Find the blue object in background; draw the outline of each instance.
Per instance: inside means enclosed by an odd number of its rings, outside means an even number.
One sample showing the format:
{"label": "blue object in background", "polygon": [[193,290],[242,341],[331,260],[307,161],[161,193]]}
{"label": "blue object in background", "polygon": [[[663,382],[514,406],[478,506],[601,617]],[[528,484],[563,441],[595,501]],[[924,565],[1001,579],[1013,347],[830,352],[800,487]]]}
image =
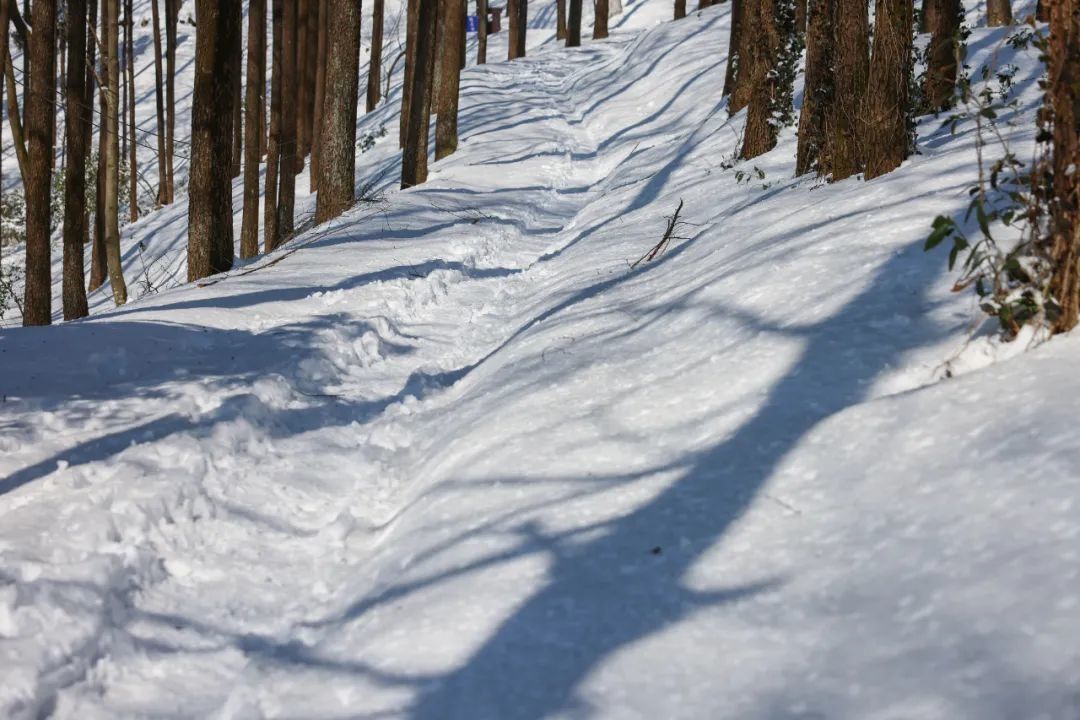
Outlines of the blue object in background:
{"label": "blue object in background", "polygon": [[474,15],[468,15],[466,19],[466,28],[467,32],[472,33],[477,33],[479,29],[479,21],[478,16]]}

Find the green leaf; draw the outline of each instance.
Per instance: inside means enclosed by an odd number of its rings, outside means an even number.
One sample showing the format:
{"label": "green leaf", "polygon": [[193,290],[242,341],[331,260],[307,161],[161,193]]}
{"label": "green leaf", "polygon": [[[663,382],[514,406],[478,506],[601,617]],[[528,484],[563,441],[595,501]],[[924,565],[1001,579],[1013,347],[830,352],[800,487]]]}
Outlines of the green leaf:
{"label": "green leaf", "polygon": [[951,218],[939,215],[933,222],[933,230],[928,237],[924,245],[924,251],[930,251],[942,242],[953,232],[955,225]]}
{"label": "green leaf", "polygon": [[984,208],[981,202],[980,202],[975,205],[976,216],[980,229],[986,238],[992,238],[989,229],[989,222]]}

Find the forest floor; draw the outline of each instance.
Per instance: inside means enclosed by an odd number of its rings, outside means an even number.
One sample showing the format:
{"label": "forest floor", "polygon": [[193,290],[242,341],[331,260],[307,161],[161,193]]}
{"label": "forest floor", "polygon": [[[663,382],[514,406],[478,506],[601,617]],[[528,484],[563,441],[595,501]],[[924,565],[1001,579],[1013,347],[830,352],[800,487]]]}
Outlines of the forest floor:
{"label": "forest floor", "polygon": [[[975,126],[922,118],[918,154],[889,176],[831,184],[793,176],[795,133],[755,162],[733,164],[744,116],[729,119],[719,92],[726,60],[728,4],[667,23],[667,3],[630,2],[611,39],[572,50],[541,46],[526,60],[468,68],[463,77],[460,148],[421,187],[398,192],[395,102],[359,120],[374,142],[358,164],[366,201],[338,220],[300,235],[283,250],[200,284],[163,287],[183,273],[185,207],[166,208],[128,228],[130,283],[136,283],[139,241],[155,256],[140,300],[53,328],[0,330],[0,715],[7,717],[381,718],[495,720],[551,718],[1076,718],[1080,712],[1080,439],[1075,431],[1080,337],[1001,344],[967,295],[954,293],[944,254],[921,249],[935,214],[963,217],[975,171]],[[1015,63],[1019,109],[1008,132],[1022,153],[1031,150],[1038,53],[1003,44],[1013,29],[975,30],[968,63]],[[638,265],[681,205],[678,235],[655,259]],[[553,20],[541,4],[533,22]]]}

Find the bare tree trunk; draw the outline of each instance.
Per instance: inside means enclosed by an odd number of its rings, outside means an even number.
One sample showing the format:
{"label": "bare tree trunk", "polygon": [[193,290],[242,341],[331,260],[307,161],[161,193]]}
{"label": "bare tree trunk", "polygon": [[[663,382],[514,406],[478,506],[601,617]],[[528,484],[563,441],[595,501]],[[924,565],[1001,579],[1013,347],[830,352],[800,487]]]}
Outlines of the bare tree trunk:
{"label": "bare tree trunk", "polygon": [[507,0],[510,30],[509,29],[508,61],[526,56],[527,12],[527,0]]}
{"label": "bare tree trunk", "polygon": [[307,124],[310,118],[308,107],[308,86],[305,82],[308,38],[308,24],[311,11],[310,6],[318,0],[294,0],[297,4],[296,42],[295,49],[295,73],[294,94],[296,106],[296,138],[297,148],[294,160],[294,172],[298,174],[303,170],[308,149],[309,128]]}
{"label": "bare tree trunk", "polygon": [[108,68],[109,24],[108,20],[109,8],[109,0],[100,0],[100,28],[99,89],[99,116],[102,120],[98,134],[98,162],[96,174],[95,216],[93,242],[91,250],[91,273],[88,288],[91,292],[104,284],[107,272],[105,192],[107,147],[109,143],[109,126],[105,119],[108,115],[108,90],[107,86]]}
{"label": "bare tree trunk", "polygon": [[[312,135],[310,189],[314,193],[319,187],[320,177],[322,116],[325,93],[327,53],[327,32],[328,0],[319,0],[318,22],[316,48],[314,100]],[[346,33],[350,32],[351,28],[335,28],[335,32],[339,30]],[[358,63],[359,43],[354,52]],[[358,5],[360,0],[354,0]]]}
{"label": "bare tree trunk", "polygon": [[427,150],[430,128],[431,79],[434,69],[435,43],[435,32],[438,8],[438,0],[416,0],[417,7],[416,18],[415,50],[411,60],[414,66],[411,75],[410,102],[402,167],[401,188],[407,188],[425,182],[427,178]]}
{"label": "bare tree trunk", "polygon": [[28,50],[34,71],[30,78],[29,93],[24,101],[28,142],[29,169],[26,188],[26,252],[23,321],[24,326],[51,324],[51,228],[50,201],[54,114],[52,103],[55,96],[56,26],[56,0],[37,0],[34,5],[33,30]]}
{"label": "bare tree trunk", "polygon": [[478,17],[479,22],[478,33],[477,64],[481,65],[486,63],[486,58],[488,27],[488,5],[487,0],[476,0]]}
{"label": "bare tree trunk", "polygon": [[176,111],[175,87],[176,65],[177,30],[178,0],[164,0],[165,4],[166,54],[166,108],[167,116],[165,141],[166,145],[166,168],[167,174],[165,203],[169,204],[173,202],[175,196],[174,151]]}
{"label": "bare tree trunk", "polygon": [[155,70],[155,95],[157,124],[156,133],[158,159],[158,190],[156,202],[159,207],[165,203],[167,174],[166,167],[165,128],[165,116],[164,103],[162,42],[160,24],[159,0],[152,0],[151,4],[152,12]]}
{"label": "bare tree trunk", "polygon": [[109,10],[108,21],[107,65],[108,83],[106,91],[107,116],[104,123],[108,128],[108,141],[105,148],[105,189],[104,198],[105,246],[109,278],[115,304],[122,305],[127,302],[127,288],[123,276],[119,227],[119,93],[120,81],[119,58],[119,0],[105,0]]}
{"label": "bare tree trunk", "polygon": [[189,187],[188,281],[192,281],[231,269],[233,262],[233,225],[231,172],[233,76],[241,70],[234,64],[235,48],[241,41],[241,0],[196,0],[197,19],[195,73],[193,93],[191,157]]}
{"label": "bare tree trunk", "polygon": [[89,313],[85,288],[84,241],[86,221],[86,198],[85,179],[87,144],[86,127],[90,121],[89,109],[91,100],[87,91],[86,72],[87,9],[85,0],[67,0],[66,31],[68,49],[66,80],[66,97],[67,113],[65,118],[67,157],[65,172],[65,195],[63,237],[64,256],[63,261],[63,298],[64,320],[70,320],[84,317]]}
{"label": "bare tree trunk", "polygon": [[911,0],[876,0],[874,46],[870,67],[866,107],[867,123],[864,145],[866,157],[865,178],[870,179],[895,170],[910,153],[910,108],[909,85],[912,68],[912,42],[913,6]]}
{"label": "bare tree trunk", "polygon": [[608,25],[608,0],[594,0],[594,16],[593,39],[604,39],[609,36]]}
{"label": "bare tree trunk", "polygon": [[960,0],[936,0],[936,21],[934,25],[928,53],[928,65],[925,80],[924,93],[925,109],[930,112],[939,112],[952,106],[957,74],[957,47],[962,9]]}
{"label": "bare tree trunk", "polygon": [[1050,12],[1048,3],[1043,0],[1038,0],[1036,7],[1036,20],[1040,22],[1049,22],[1050,18]]}
{"label": "bare tree trunk", "polygon": [[298,14],[297,3],[287,1],[285,5],[282,34],[281,128],[277,222],[278,243],[290,237],[294,229],[295,180],[298,153],[297,122],[298,73],[297,69]]}
{"label": "bare tree trunk", "polygon": [[686,15],[686,0],[675,0],[674,5],[674,18],[675,20],[684,18]]}
{"label": "bare tree trunk", "polygon": [[991,27],[1013,25],[1013,17],[1010,0],[987,0],[987,13],[988,25]]}
{"label": "bare tree trunk", "polygon": [[1050,232],[1047,253],[1053,269],[1048,291],[1057,304],[1055,316],[1051,318],[1051,330],[1055,333],[1065,332],[1076,326],[1080,315],[1080,173],[1075,172],[1080,163],[1080,6],[1076,0],[1058,0],[1050,5],[1050,29],[1047,95],[1053,116],[1052,166],[1053,170],[1053,196],[1050,208]]}
{"label": "bare tree trunk", "polygon": [[[834,88],[833,102],[829,106],[827,123],[830,129],[830,169],[833,181],[840,181],[861,171],[864,161],[864,150],[861,142],[863,131],[862,124],[865,112],[865,102],[869,72],[869,26],[867,0],[835,0],[834,7]],[[910,22],[907,35],[911,35]]]}
{"label": "bare tree trunk", "polygon": [[463,56],[463,43],[465,28],[465,0],[441,0],[440,12],[443,16],[444,33],[438,51],[442,55],[440,91],[438,98],[435,155],[436,160],[442,159],[456,151],[458,144],[458,115],[461,60]]}
{"label": "bare tree trunk", "polygon": [[922,5],[922,10],[920,14],[919,33],[932,33],[935,29],[939,14],[940,5],[938,0],[923,0]]}
{"label": "bare tree trunk", "polygon": [[132,0],[126,0],[125,13],[126,17],[125,30],[125,44],[128,108],[127,122],[128,126],[129,174],[129,220],[134,223],[139,217],[138,194],[138,176],[135,107],[134,64],[133,58],[134,52],[134,44],[133,40],[134,30],[133,4]]}
{"label": "bare tree trunk", "polygon": [[557,0],[556,3],[557,24],[556,37],[557,40],[565,40],[567,35],[567,18],[566,20],[567,5],[566,0]]}
{"label": "bare tree trunk", "polygon": [[240,249],[240,257],[244,259],[254,257],[258,252],[260,187],[260,162],[262,139],[260,120],[265,114],[266,16],[266,0],[249,0],[246,105],[245,122],[244,197]]}
{"label": "bare tree trunk", "polygon": [[272,70],[270,116],[268,132],[267,161],[264,206],[264,252],[272,252],[280,243],[277,216],[278,212],[277,201],[278,180],[281,157],[282,101],[283,41],[284,0],[272,0]]}
{"label": "bare tree trunk", "polygon": [[568,13],[568,25],[567,32],[566,47],[579,47],[581,43],[582,8],[583,0],[569,0]]}
{"label": "bare tree trunk", "polygon": [[327,36],[325,83],[335,91],[325,94],[323,109],[319,166],[321,174],[317,199],[316,221],[321,223],[340,215],[353,205],[355,195],[356,123],[359,94],[359,72],[358,59],[361,30],[361,16],[360,3],[355,0],[330,0],[327,6],[327,25],[335,30]]}
{"label": "bare tree trunk", "polygon": [[381,98],[380,80],[381,76],[381,64],[383,49],[383,29],[385,0],[374,0],[371,37],[371,52],[369,62],[369,69],[367,81],[366,106],[366,112],[372,112],[377,106]]}
{"label": "bare tree trunk", "polygon": [[739,6],[733,9],[734,15],[732,29],[732,38],[735,66],[732,76],[729,104],[729,115],[734,115],[749,105],[754,87],[752,68],[754,61],[758,27],[754,23],[753,7],[763,0],[737,0]]}
{"label": "bare tree trunk", "polygon": [[303,67],[298,82],[303,84],[305,95],[306,110],[308,115],[306,123],[307,133],[305,138],[304,155],[312,153],[316,112],[315,102],[316,82],[316,72],[318,45],[319,14],[321,7],[321,0],[309,0],[309,15],[306,29],[307,35],[306,51],[299,63],[298,68]]}
{"label": "bare tree trunk", "polygon": [[[28,185],[29,162],[22,122],[23,116],[18,104],[18,96],[14,73],[14,67],[11,55],[7,32],[8,22],[3,23],[5,29],[0,50],[3,54],[1,58],[4,64],[5,83],[7,88],[8,118],[13,137],[15,151],[21,178],[24,188]],[[4,3],[5,17],[9,6]]]}
{"label": "bare tree trunk", "polygon": [[833,66],[835,51],[833,26],[834,0],[811,0],[809,6],[804,94],[799,122],[796,164],[796,175],[802,175],[815,170],[821,176],[829,173],[828,111],[834,100]]}
{"label": "bare tree trunk", "polygon": [[795,0],[795,31],[800,34],[804,34],[807,30],[807,0]]}
{"label": "bare tree trunk", "polygon": [[775,81],[772,77],[773,71],[777,67],[782,40],[777,23],[777,0],[751,0],[746,4],[748,26],[757,29],[756,41],[747,56],[744,66],[751,92],[741,157],[748,160],[772,149],[776,142],[773,107],[776,94]]}
{"label": "bare tree trunk", "polygon": [[[238,178],[241,173],[244,148],[243,143],[243,91],[241,67],[244,60],[242,46],[239,40],[232,49],[232,55],[230,59],[230,66],[232,70],[232,104],[231,170],[231,178]],[[241,36],[243,31],[241,18]]]}
{"label": "bare tree trunk", "polygon": [[401,148],[405,148],[408,123],[411,111],[412,76],[415,66],[418,27],[417,22],[419,0],[406,0],[407,4],[406,15],[406,36],[404,81],[402,89],[402,100],[399,131],[399,143]]}

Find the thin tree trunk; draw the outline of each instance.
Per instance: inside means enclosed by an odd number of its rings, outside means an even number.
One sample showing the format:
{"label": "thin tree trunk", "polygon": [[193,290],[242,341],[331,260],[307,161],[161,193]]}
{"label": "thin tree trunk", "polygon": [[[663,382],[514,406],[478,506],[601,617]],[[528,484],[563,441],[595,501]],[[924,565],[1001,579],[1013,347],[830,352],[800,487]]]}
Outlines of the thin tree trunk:
{"label": "thin tree trunk", "polygon": [[241,43],[241,0],[196,0],[197,21],[195,71],[193,94],[191,155],[189,194],[188,280],[192,281],[231,269],[233,261],[233,224],[231,172],[233,78],[240,70],[234,62],[236,45]]}
{"label": "thin tree trunk", "polygon": [[806,33],[807,29],[807,0],[795,0],[795,31],[800,34]]}
{"label": "thin tree trunk", "polygon": [[476,0],[479,24],[478,31],[477,62],[478,65],[486,64],[487,41],[488,29],[488,5],[487,0]]}
{"label": "thin tree trunk", "polygon": [[254,257],[258,252],[258,245],[260,188],[260,160],[262,145],[262,135],[260,131],[260,120],[265,114],[266,16],[266,0],[249,0],[246,105],[245,121],[244,198],[240,247],[240,257],[244,259]]}
{"label": "thin tree trunk", "polygon": [[272,252],[280,243],[277,216],[278,212],[277,201],[278,182],[281,151],[282,105],[282,77],[284,0],[272,0],[272,66],[270,116],[268,132],[267,159],[264,206],[264,252]]}
{"label": "thin tree trunk", "polygon": [[51,226],[50,201],[54,116],[56,44],[56,0],[37,0],[34,5],[33,30],[28,51],[34,71],[30,78],[29,91],[24,101],[28,143],[29,169],[26,188],[26,250],[23,325],[46,325],[51,323]]}
{"label": "thin tree trunk", "polygon": [[686,15],[686,0],[675,0],[674,5],[674,19],[676,20],[684,18]]}
{"label": "thin tree trunk", "polygon": [[1052,166],[1053,170],[1053,199],[1051,205],[1048,256],[1053,269],[1048,290],[1058,307],[1055,316],[1051,317],[1051,330],[1055,333],[1065,332],[1076,326],[1080,315],[1080,173],[1075,171],[1080,164],[1080,6],[1076,0],[1059,0],[1051,4],[1047,95],[1053,114]]}
{"label": "thin tree trunk", "polygon": [[297,67],[298,16],[297,3],[286,1],[283,22],[281,104],[281,129],[277,229],[279,243],[292,236],[294,225],[295,179],[298,153],[297,122],[297,82],[298,78]]}
{"label": "thin tree trunk", "polygon": [[366,112],[372,112],[377,106],[381,98],[381,64],[383,49],[383,29],[385,0],[374,0],[371,37],[371,49],[367,82],[366,105]]}
{"label": "thin tree trunk", "polygon": [[63,307],[65,320],[76,319],[88,315],[88,306],[85,287],[84,242],[86,219],[86,202],[85,177],[87,146],[86,126],[90,121],[88,110],[91,100],[87,91],[86,72],[87,9],[85,0],[67,0],[66,33],[68,49],[66,76],[66,91],[67,111],[65,121],[67,153],[65,172],[65,197],[63,231]]}
{"label": "thin tree trunk", "polygon": [[359,70],[358,59],[361,29],[361,9],[358,0],[330,0],[327,6],[327,25],[335,30],[327,36],[325,80],[327,86],[335,89],[324,97],[318,166],[321,174],[317,199],[316,222],[321,223],[340,215],[352,206],[355,197],[356,123],[359,94]]}
{"label": "thin tree trunk", "polygon": [[988,25],[991,27],[1013,25],[1013,15],[1010,0],[987,0],[987,13]]}
{"label": "thin tree trunk", "polygon": [[414,67],[411,75],[410,102],[405,144],[403,156],[401,188],[407,188],[425,182],[427,178],[427,149],[430,127],[431,79],[434,69],[435,43],[435,32],[438,8],[438,0],[416,0],[417,7],[416,18],[415,50],[412,59]]}
{"label": "thin tree trunk", "polygon": [[134,21],[132,0],[126,0],[125,44],[128,109],[127,122],[128,126],[129,174],[129,220],[134,223],[139,218],[138,189],[137,147],[136,138],[135,105],[134,64],[133,58],[134,52]]}
{"label": "thin tree trunk", "polygon": [[[322,115],[326,84],[327,42],[327,21],[328,13],[327,0],[319,0],[319,4],[314,98],[311,159],[310,191],[313,192],[319,189],[320,175],[322,122]],[[351,32],[349,28],[335,28],[335,32],[339,30],[346,33]],[[359,44],[354,52],[358,63]],[[359,0],[352,1],[359,4]]]}
{"label": "thin tree trunk", "polygon": [[753,24],[751,10],[755,4],[762,0],[737,0],[739,7],[733,8],[732,43],[734,54],[734,67],[730,83],[729,115],[733,115],[745,108],[749,104],[753,90],[752,74],[750,69],[753,63],[757,27]]}
{"label": "thin tree trunk", "polygon": [[508,61],[526,56],[527,12],[527,0],[507,0],[509,16]]}
{"label": "thin tree trunk", "polygon": [[804,94],[799,121],[797,154],[796,159],[796,175],[802,175],[815,170],[821,176],[829,173],[828,130],[827,115],[834,98],[833,64],[835,53],[833,25],[834,0],[811,0],[809,6]]}
{"label": "thin tree trunk", "polygon": [[566,47],[579,47],[581,44],[581,28],[582,22],[583,0],[569,0],[568,13],[568,25],[567,32]]}
{"label": "thin tree trunk", "polygon": [[747,18],[749,26],[757,29],[756,38],[744,65],[751,91],[741,157],[748,160],[772,149],[776,142],[776,129],[773,123],[773,107],[776,94],[775,81],[771,78],[777,63],[782,40],[777,25],[776,0],[751,0],[747,4]]}
{"label": "thin tree trunk", "polygon": [[957,47],[962,8],[959,0],[936,0],[936,17],[928,52],[928,65],[925,78],[924,93],[925,110],[929,112],[937,112],[947,109],[952,106],[957,74]]}
{"label": "thin tree trunk", "polygon": [[[829,106],[827,123],[830,129],[830,170],[833,181],[838,181],[860,172],[864,163],[864,150],[861,142],[869,71],[869,30],[868,7],[866,0],[835,0],[834,7],[834,89],[833,101]],[[912,35],[909,22],[908,35]]]}
{"label": "thin tree trunk", "polygon": [[[237,178],[241,175],[244,149],[243,142],[243,89],[241,68],[244,60],[242,44],[238,41],[231,50],[230,64],[232,80],[232,104],[231,169],[231,178]],[[240,34],[243,35],[242,18]]]}
{"label": "thin tree trunk", "polygon": [[565,40],[567,35],[567,25],[566,12],[567,14],[566,0],[556,0],[557,26],[556,35],[556,39],[561,40]]}
{"label": "thin tree trunk", "polygon": [[21,119],[23,115],[18,104],[18,96],[14,73],[14,68],[9,47],[5,53],[4,62],[5,80],[8,92],[8,117],[21,178],[24,187],[26,187],[29,173],[29,162],[24,131]]}
{"label": "thin tree trunk", "polygon": [[399,130],[399,144],[401,148],[405,148],[408,122],[411,112],[412,75],[415,67],[415,60],[417,41],[417,34],[418,0],[406,0],[407,4],[406,15],[406,35],[404,81],[402,88],[402,100]]}
{"label": "thin tree trunk", "polygon": [[306,29],[307,35],[306,53],[302,57],[298,66],[303,68],[298,81],[303,83],[305,95],[306,109],[308,116],[306,122],[307,133],[305,138],[304,155],[312,153],[315,123],[317,111],[315,104],[318,44],[318,37],[320,21],[319,15],[322,0],[309,0],[309,15]]}
{"label": "thin tree trunk", "polygon": [[151,5],[152,11],[155,76],[156,127],[158,178],[158,191],[156,201],[158,208],[165,203],[167,174],[166,167],[165,128],[165,121],[163,77],[163,53],[160,21],[159,0],[152,0]]}
{"label": "thin tree trunk", "polygon": [[106,94],[107,113],[105,123],[108,128],[108,141],[105,148],[105,187],[104,202],[105,224],[105,246],[109,278],[115,304],[122,305],[127,302],[127,288],[123,276],[119,227],[119,167],[121,161],[119,151],[119,95],[120,79],[119,56],[119,0],[105,0],[109,10],[108,19],[107,65],[108,83]]}
{"label": "thin tree trunk", "polygon": [[164,201],[166,205],[173,202],[175,195],[175,143],[176,107],[175,90],[177,31],[178,0],[164,0],[165,4],[166,54],[166,97],[165,101],[167,117],[165,138],[166,148],[166,195]]}
{"label": "thin tree trunk", "polygon": [[435,160],[441,159],[456,151],[458,144],[458,115],[461,60],[463,56],[463,43],[465,24],[465,0],[441,0],[440,9],[443,19],[444,34],[438,50],[442,57],[440,91],[438,98],[435,153]]}
{"label": "thin tree trunk", "polygon": [[912,68],[912,36],[913,8],[911,0],[877,0],[875,8],[875,28],[873,52],[870,67],[866,107],[867,121],[864,145],[866,157],[865,178],[870,179],[895,170],[910,153],[910,108],[909,85]]}
{"label": "thin tree trunk", "polygon": [[109,126],[106,120],[108,113],[108,83],[109,11],[109,0],[100,0],[100,51],[98,76],[99,80],[99,116],[102,120],[98,130],[98,162],[96,172],[95,215],[93,242],[91,250],[91,273],[88,287],[88,291],[94,291],[104,284],[107,273],[106,228],[105,196],[107,147],[109,143]]}
{"label": "thin tree trunk", "polygon": [[604,39],[608,37],[608,0],[594,0],[594,14],[593,39]]}

